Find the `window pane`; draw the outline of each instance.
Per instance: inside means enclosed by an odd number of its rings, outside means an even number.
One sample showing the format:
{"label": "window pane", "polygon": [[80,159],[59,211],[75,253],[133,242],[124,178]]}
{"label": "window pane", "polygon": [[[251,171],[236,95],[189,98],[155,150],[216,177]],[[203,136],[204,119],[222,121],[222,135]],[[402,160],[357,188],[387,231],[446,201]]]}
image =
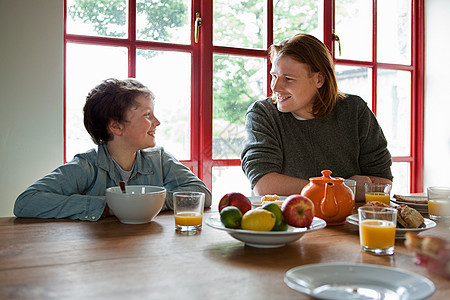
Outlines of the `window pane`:
{"label": "window pane", "polygon": [[256,48],[261,49],[265,46],[263,41],[265,41],[264,18],[264,7],[265,1],[261,0],[213,0],[213,41],[214,45],[245,48]]}
{"label": "window pane", "polygon": [[235,192],[239,192],[247,196],[251,196],[251,190],[249,181],[243,172],[240,166],[225,166],[221,167],[212,167],[212,202],[213,208],[217,206],[220,200],[226,193]]}
{"label": "window pane", "polygon": [[338,43],[335,44],[335,57],[342,59],[360,60],[371,61],[372,59],[372,18],[373,14],[372,9],[372,1],[362,0],[336,0],[335,19],[336,34],[340,37],[341,51],[341,55],[339,55],[338,47]]}
{"label": "window pane", "polygon": [[[158,51],[138,49],[136,61],[136,78],[144,83],[155,95],[155,115],[161,123],[156,132],[156,144],[162,146],[180,160],[186,160],[190,159],[190,138],[191,94],[190,90],[191,84],[191,57],[190,53],[185,53],[169,51]],[[172,68],[167,66],[176,66],[176,71]]]}
{"label": "window pane", "polygon": [[276,44],[283,40],[291,37],[299,33],[308,33],[322,40],[323,34],[323,1],[315,0],[308,1],[302,0],[280,0],[273,2],[273,32],[274,36],[273,41]]}
{"label": "window pane", "polygon": [[67,53],[66,66],[66,149],[66,158],[69,162],[75,154],[83,152],[95,146],[85,128],[83,124],[83,118],[82,111],[88,92],[105,79],[113,77],[120,79],[127,78],[127,49],[123,47],[114,47],[68,43],[66,49]]}
{"label": "window pane", "polygon": [[137,40],[146,40],[187,44],[191,43],[190,42],[191,0],[154,1],[142,0],[136,0],[136,22]]}
{"label": "window pane", "polygon": [[410,188],[411,184],[410,179],[410,172],[411,166],[409,162],[393,162],[391,170],[394,178],[393,180],[393,184],[391,193],[392,197],[395,194],[406,194],[410,193]]}
{"label": "window pane", "polygon": [[379,69],[377,76],[377,117],[379,122],[388,141],[388,148],[392,156],[410,156],[411,116],[411,73],[407,71],[402,71]]}
{"label": "window pane", "polygon": [[213,121],[213,159],[239,158],[245,136],[244,120],[246,111],[250,104],[257,100],[265,98],[266,84],[266,60],[262,58],[252,58],[239,56],[223,55],[213,55]]}
{"label": "window pane", "polygon": [[367,102],[369,108],[372,108],[372,69],[363,67],[346,66],[340,65],[336,65],[335,68],[338,85],[339,90],[344,93],[357,95]]}
{"label": "window pane", "polygon": [[402,64],[411,65],[411,0],[398,0],[394,1],[388,0],[377,0],[377,54],[379,62]]}
{"label": "window pane", "polygon": [[124,0],[105,0],[101,1],[67,0],[67,33],[74,34],[110,37],[123,38],[127,38],[127,32],[128,28],[127,19],[127,5],[128,1]]}

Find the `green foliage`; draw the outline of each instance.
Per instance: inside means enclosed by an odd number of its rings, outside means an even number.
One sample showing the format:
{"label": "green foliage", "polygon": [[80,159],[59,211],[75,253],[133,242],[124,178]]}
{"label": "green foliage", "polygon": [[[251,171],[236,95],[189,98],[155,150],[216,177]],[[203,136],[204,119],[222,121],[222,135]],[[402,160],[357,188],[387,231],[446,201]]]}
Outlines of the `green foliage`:
{"label": "green foliage", "polygon": [[[68,7],[68,13],[74,20],[78,19],[83,21],[83,23],[92,25],[94,30],[101,36],[116,37],[120,38],[126,36],[127,28],[118,31],[118,27],[127,26],[127,0],[74,0],[75,4]],[[162,40],[166,41],[171,35],[169,29],[180,27],[186,24],[187,7],[182,1],[170,0],[163,1],[159,0],[147,0],[143,1],[137,1],[136,10],[138,17],[144,15],[146,19],[142,28],[138,28],[138,38],[146,40]]]}

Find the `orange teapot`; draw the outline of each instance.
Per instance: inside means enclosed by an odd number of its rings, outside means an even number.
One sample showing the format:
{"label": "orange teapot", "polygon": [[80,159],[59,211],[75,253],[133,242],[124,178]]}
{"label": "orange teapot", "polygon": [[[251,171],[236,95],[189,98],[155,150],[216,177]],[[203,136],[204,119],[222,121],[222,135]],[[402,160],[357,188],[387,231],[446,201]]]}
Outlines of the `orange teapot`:
{"label": "orange teapot", "polygon": [[352,214],[355,204],[352,190],[344,184],[344,179],[339,177],[331,177],[332,170],[322,170],[322,177],[315,177],[309,178],[310,181],[302,190],[300,194],[311,199],[314,204],[315,216],[327,221],[327,225],[337,225],[344,224],[348,216]]}

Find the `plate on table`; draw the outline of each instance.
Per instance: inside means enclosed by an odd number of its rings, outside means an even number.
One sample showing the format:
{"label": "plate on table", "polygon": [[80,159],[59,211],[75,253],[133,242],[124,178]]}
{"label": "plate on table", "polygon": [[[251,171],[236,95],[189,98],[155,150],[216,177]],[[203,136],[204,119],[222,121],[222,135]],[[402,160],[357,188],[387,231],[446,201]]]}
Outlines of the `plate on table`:
{"label": "plate on table", "polygon": [[368,264],[346,264],[322,263],[320,264],[312,264],[296,267],[287,271],[284,278],[284,282],[292,289],[319,299],[424,299],[428,297],[435,291],[435,287],[432,281],[422,276],[395,268]]}
{"label": "plate on table", "polygon": [[[253,208],[262,206],[261,205],[261,198],[264,196],[251,196],[247,198],[251,201],[251,203]],[[288,197],[284,196],[279,196],[280,200],[281,201],[283,201]]]}
{"label": "plate on table", "polygon": [[[430,229],[436,226],[435,222],[427,218],[424,218],[424,221],[425,227],[417,228],[396,228],[396,239],[405,239],[405,233],[407,232],[411,232],[416,233]],[[354,214],[347,217],[346,221],[351,224],[354,225],[358,226],[359,225],[359,221],[358,214]]]}
{"label": "plate on table", "polygon": [[[407,196],[410,201],[403,201],[396,198],[392,198],[391,201],[392,202],[399,205],[403,204],[407,205],[412,208],[416,209],[418,212],[423,213],[428,213],[428,204],[426,203],[418,203],[420,202],[418,201],[423,202],[425,198],[427,201],[427,196],[416,196],[410,195],[412,196]],[[416,203],[413,199],[417,199]]]}
{"label": "plate on table", "polygon": [[313,221],[310,227],[306,228],[299,228],[288,226],[288,231],[257,231],[237,229],[226,228],[220,220],[220,215],[215,215],[206,219],[206,224],[213,228],[225,231],[231,236],[236,239],[243,242],[249,246],[260,248],[274,248],[281,247],[288,243],[293,242],[301,238],[306,233],[318,230],[326,227],[326,222],[320,218],[314,217]]}

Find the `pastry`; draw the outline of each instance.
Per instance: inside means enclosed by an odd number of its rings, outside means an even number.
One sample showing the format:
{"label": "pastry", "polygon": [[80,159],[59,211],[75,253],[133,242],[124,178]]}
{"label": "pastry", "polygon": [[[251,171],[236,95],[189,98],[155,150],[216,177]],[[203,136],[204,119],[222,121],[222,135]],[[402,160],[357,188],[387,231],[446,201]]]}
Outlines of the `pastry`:
{"label": "pastry", "polygon": [[424,223],[424,219],[422,215],[416,210],[404,204],[403,204],[397,207],[398,214],[397,212],[397,223],[401,225],[402,227],[407,228],[418,228]]}
{"label": "pastry", "polygon": [[274,202],[278,205],[281,206],[283,202],[284,201],[281,201],[279,196],[275,194],[271,195],[266,195],[261,198],[261,204],[264,205],[266,203],[270,202]]}
{"label": "pastry", "polygon": [[424,219],[422,215],[416,210],[404,204],[395,207],[391,206],[379,201],[372,201],[365,204],[364,206],[381,207],[391,207],[397,209],[397,226],[400,228],[417,228],[421,227],[424,223]]}
{"label": "pastry", "polygon": [[415,253],[415,264],[426,267],[430,271],[450,279],[450,243],[443,239],[433,236],[419,236],[408,231],[405,235],[405,245],[407,248]]}

